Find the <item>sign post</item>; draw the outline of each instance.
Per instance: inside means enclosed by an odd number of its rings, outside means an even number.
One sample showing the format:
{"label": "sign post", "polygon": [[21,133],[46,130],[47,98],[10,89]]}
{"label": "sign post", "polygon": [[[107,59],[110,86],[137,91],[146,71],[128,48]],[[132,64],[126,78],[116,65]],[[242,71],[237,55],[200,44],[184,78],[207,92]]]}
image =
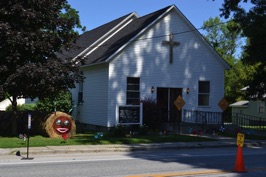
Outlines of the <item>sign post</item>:
{"label": "sign post", "polygon": [[[185,104],[185,102],[181,96],[180,95],[175,99],[174,104],[176,107],[178,111],[178,112],[181,111],[182,108]],[[178,133],[180,136],[181,128],[181,124],[180,126],[181,122],[181,117],[179,117],[179,112],[177,115],[178,123]]]}
{"label": "sign post", "polygon": [[224,127],[224,111],[228,108],[229,104],[227,100],[224,98],[223,98],[219,101],[218,105],[221,109],[223,111],[222,115],[223,113],[222,120],[222,127]]}
{"label": "sign post", "polygon": [[24,157],[23,156],[22,160],[31,160],[34,158],[29,158],[29,142],[30,136],[31,122],[31,114],[28,114],[28,127],[27,142],[27,157],[26,158]]}

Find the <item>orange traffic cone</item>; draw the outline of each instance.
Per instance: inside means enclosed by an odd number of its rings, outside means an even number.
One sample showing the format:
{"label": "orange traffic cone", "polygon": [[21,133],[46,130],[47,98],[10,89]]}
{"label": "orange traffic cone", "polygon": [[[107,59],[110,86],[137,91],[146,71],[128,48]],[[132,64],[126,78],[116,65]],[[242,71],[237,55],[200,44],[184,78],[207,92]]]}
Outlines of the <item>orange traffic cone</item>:
{"label": "orange traffic cone", "polygon": [[244,165],[244,161],[243,157],[242,148],[239,144],[238,146],[236,160],[235,167],[233,171],[236,172],[247,172],[245,169]]}

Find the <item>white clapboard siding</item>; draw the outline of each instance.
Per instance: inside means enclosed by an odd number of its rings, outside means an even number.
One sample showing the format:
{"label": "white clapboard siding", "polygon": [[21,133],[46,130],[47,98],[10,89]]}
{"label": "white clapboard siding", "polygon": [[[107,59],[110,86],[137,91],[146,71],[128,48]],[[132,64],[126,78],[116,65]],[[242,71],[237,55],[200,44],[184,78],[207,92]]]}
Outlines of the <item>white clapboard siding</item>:
{"label": "white clapboard siding", "polygon": [[[117,106],[126,104],[127,77],[140,77],[140,95],[141,99],[150,98],[156,99],[158,87],[173,88],[179,88],[183,89],[182,96],[185,102],[184,109],[211,112],[222,112],[217,103],[222,99],[224,92],[224,70],[229,68],[229,67],[195,29],[191,23],[173,6],[170,11],[162,16],[154,23],[152,23],[129,42],[122,47],[114,54],[104,62],[100,64],[90,65],[81,68],[86,78],[83,87],[83,97],[84,103],[76,108],[73,113],[81,123],[111,127],[117,124]],[[198,107],[198,85],[199,81],[210,81],[210,105],[206,107]],[[173,63],[169,64],[169,45],[162,45],[162,41],[168,41],[170,32],[174,34],[173,40],[181,43],[173,48]],[[78,89],[73,90],[73,98],[77,100],[77,94],[74,94]],[[150,93],[152,85],[155,89],[154,93]],[[186,88],[190,88],[190,93],[186,94]],[[129,25],[122,23],[122,27]]]}
{"label": "white clapboard siding", "polygon": [[108,101],[107,103],[108,97],[108,69],[107,65],[99,65],[91,67],[85,69],[84,72],[84,76],[86,77],[84,81],[83,90],[83,97],[84,103],[77,108],[78,110],[78,114],[77,116],[79,121],[83,123],[103,126],[107,126],[107,111]]}
{"label": "white clapboard siding", "polygon": [[[117,57],[111,61],[109,68],[109,105],[108,116],[111,124],[115,124],[115,109],[117,104],[121,105],[125,104],[126,98],[126,81],[127,77],[140,77],[140,85],[141,99],[148,97],[156,98],[156,89],[153,95],[150,91],[151,87],[183,88],[183,98],[186,103],[184,108],[194,110],[210,111],[217,112],[221,111],[217,104],[224,95],[224,67],[220,61],[217,54],[210,50],[212,50],[207,42],[201,39],[202,37],[194,33],[187,25],[182,18],[178,16],[173,12],[168,15],[162,20],[147,31],[140,38],[144,40],[137,40],[132,43],[121,53]],[[197,104],[198,102],[198,80],[205,80],[211,82],[210,106],[199,108]],[[169,65],[169,46],[162,45],[162,40],[169,40],[167,35],[174,32],[174,41],[181,42],[180,46],[174,48],[173,53],[174,51],[173,63]],[[185,92],[186,88],[190,88],[190,93],[188,96]],[[185,31],[189,31],[191,32],[183,33]]]}

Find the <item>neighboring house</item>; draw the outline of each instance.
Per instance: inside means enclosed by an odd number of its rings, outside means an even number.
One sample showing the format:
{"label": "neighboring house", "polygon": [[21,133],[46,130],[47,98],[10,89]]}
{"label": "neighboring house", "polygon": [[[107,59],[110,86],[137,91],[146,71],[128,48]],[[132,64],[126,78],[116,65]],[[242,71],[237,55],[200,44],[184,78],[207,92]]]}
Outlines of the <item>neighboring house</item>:
{"label": "neighboring house", "polygon": [[249,103],[249,101],[245,100],[243,101],[239,101],[235,103],[229,105],[229,107],[232,107],[232,113],[235,114],[233,113],[238,113],[243,114],[243,111],[247,110]]}
{"label": "neighboring house", "polygon": [[[8,106],[12,104],[11,103],[9,99],[6,99],[0,102],[0,111],[5,111]],[[17,105],[21,105],[26,104],[35,103],[36,101],[37,100],[31,101],[31,99],[30,99],[21,98],[17,100]]]}
{"label": "neighboring house", "polygon": [[266,120],[266,102],[264,101],[251,100],[249,101],[241,101],[231,104],[230,107],[232,107],[232,114],[236,114],[237,113],[252,116],[252,117],[265,118]]}
{"label": "neighboring house", "polygon": [[[170,123],[175,121],[178,115],[182,117],[182,121],[186,121],[187,114],[184,110],[200,111],[220,113],[223,112],[217,103],[224,97],[224,71],[230,68],[228,64],[224,61],[180,11],[175,5],[172,5],[144,16],[139,16],[134,12],[117,19],[85,33],[80,36],[76,43],[77,47],[64,55],[72,56],[74,61],[77,57],[83,58],[81,68],[86,78],[77,88],[72,90],[73,101],[76,106],[73,110],[73,117],[82,123],[96,127],[110,127],[125,123],[141,123],[141,117],[136,119],[141,112],[141,100],[149,98],[156,99],[159,108],[162,123]],[[186,104],[178,112],[174,102],[180,95]],[[182,100],[176,103],[182,103]],[[131,113],[131,117],[127,116]]]}
{"label": "neighboring house", "polygon": [[[237,114],[241,114],[254,117],[261,118],[265,118],[266,120],[266,103],[265,101],[255,100],[248,100],[250,101],[244,100],[246,101],[241,101],[231,104],[230,106],[232,109],[232,113],[233,115]],[[248,86],[243,88],[240,90],[244,92],[248,89]]]}

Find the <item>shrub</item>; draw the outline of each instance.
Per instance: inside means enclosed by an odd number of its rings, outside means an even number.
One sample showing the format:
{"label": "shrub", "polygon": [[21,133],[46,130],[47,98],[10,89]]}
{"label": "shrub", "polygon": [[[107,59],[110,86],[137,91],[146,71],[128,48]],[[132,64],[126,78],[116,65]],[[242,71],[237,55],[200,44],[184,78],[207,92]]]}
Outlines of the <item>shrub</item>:
{"label": "shrub", "polygon": [[142,99],[143,107],[143,124],[150,128],[150,129],[154,130],[158,130],[160,127],[160,123],[159,110],[157,104],[156,99],[150,98],[152,97],[148,97],[143,100]]}
{"label": "shrub", "polygon": [[127,133],[128,134],[129,132],[128,127],[123,125],[116,125],[118,126],[113,126],[109,131],[109,135],[116,137],[125,137]]}
{"label": "shrub", "polygon": [[37,110],[47,112],[61,111],[62,112],[69,113],[70,110],[72,106],[71,93],[69,92],[60,92],[57,97],[53,100],[46,98],[43,99],[38,101],[37,104]]}
{"label": "shrub", "polygon": [[[22,112],[23,111],[32,111],[36,110],[36,104],[34,103],[30,103],[32,104],[27,104],[19,105],[17,106],[17,110]],[[13,111],[12,105],[9,105],[6,109],[6,111]]]}

